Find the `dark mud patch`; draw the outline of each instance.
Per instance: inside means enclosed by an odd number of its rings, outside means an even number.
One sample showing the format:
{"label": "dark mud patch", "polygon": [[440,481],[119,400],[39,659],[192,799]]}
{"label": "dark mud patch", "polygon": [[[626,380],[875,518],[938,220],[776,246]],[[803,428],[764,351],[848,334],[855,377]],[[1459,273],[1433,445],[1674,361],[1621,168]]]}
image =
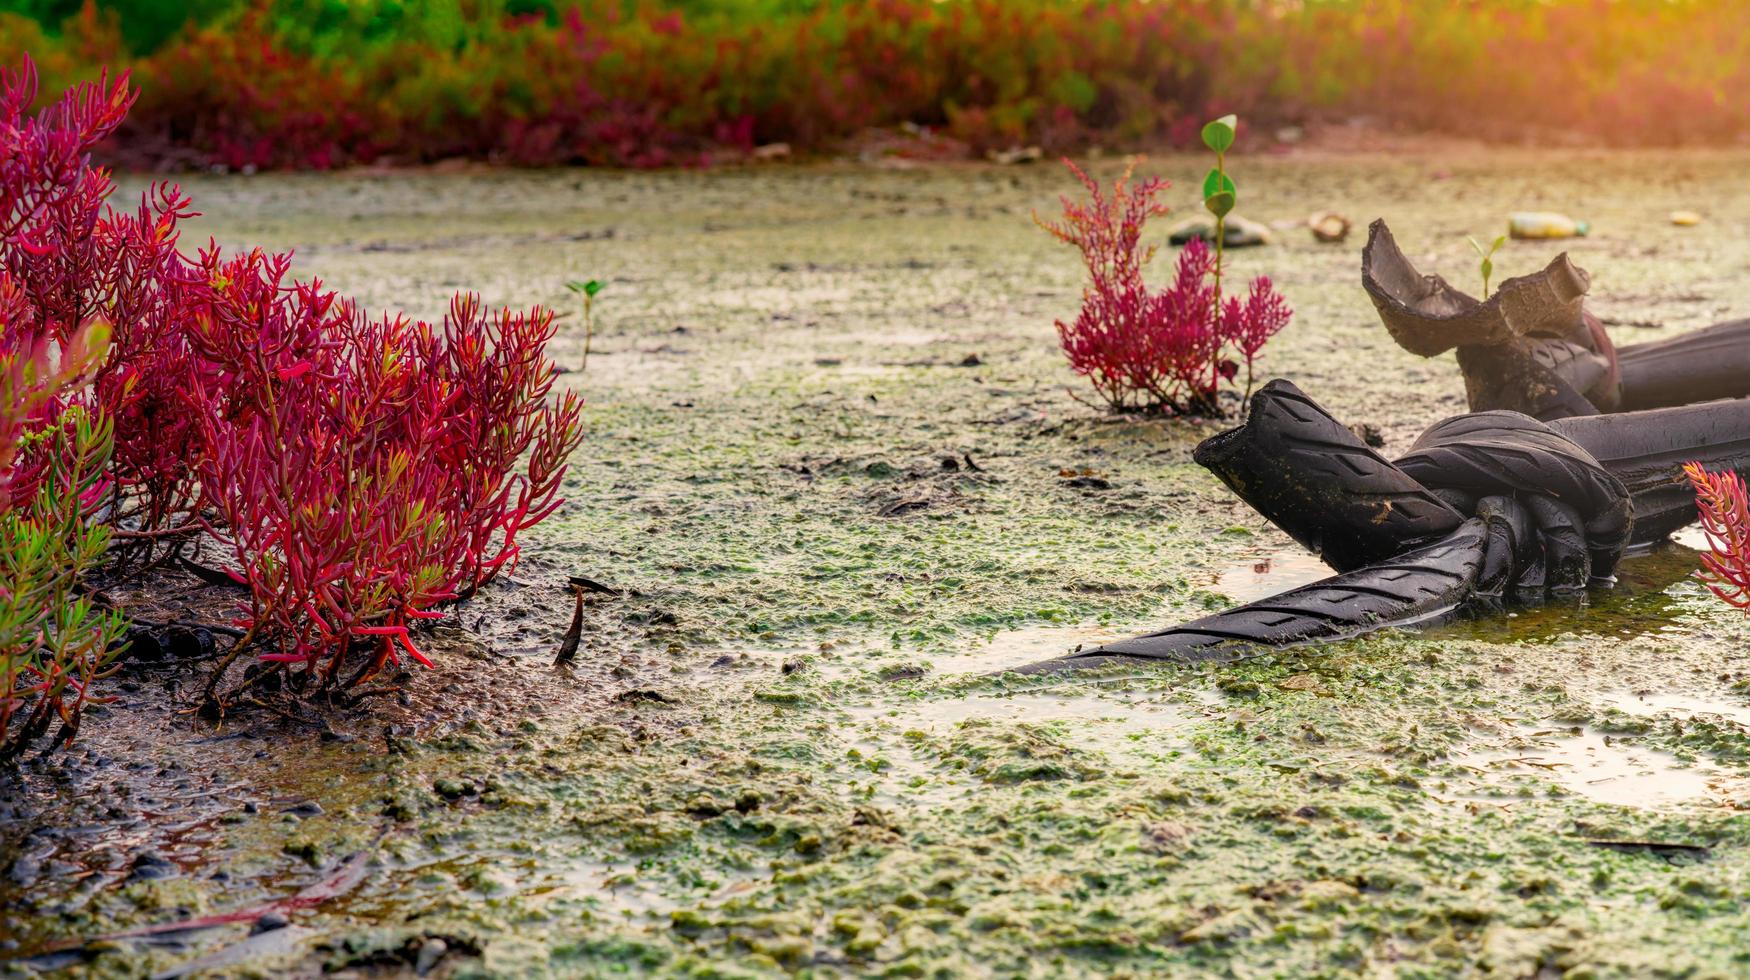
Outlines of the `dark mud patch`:
{"label": "dark mud patch", "polygon": [[[189,960],[162,975],[258,968],[262,962],[319,969],[324,959],[310,960],[330,933],[297,922],[333,914],[367,877],[373,889],[419,872],[394,856],[410,817],[426,805],[461,811],[507,805],[492,775],[405,777],[406,760],[437,746],[467,752],[487,743],[506,744],[581,715],[622,727],[627,739],[656,738],[686,723],[688,711],[671,699],[646,696],[672,682],[671,665],[636,653],[588,656],[576,669],[548,665],[575,602],[568,581],[525,565],[522,575],[499,581],[417,639],[436,667],[390,668],[360,689],[310,701],[265,684],[230,699],[222,719],[199,710],[208,673],[231,640],[223,634],[188,658],[163,639],[227,621],[240,592],[178,570],[105,583],[108,595],[156,626],[135,633],[149,640],[150,657],[125,656],[116,675],[105,680],[76,740],[30,756],[0,780],[0,965],[130,975],[145,965]],[[597,595],[587,604],[594,638],[638,635],[636,597]],[[345,950],[326,950],[350,965],[415,967],[436,948],[410,938],[408,947],[376,948],[349,960]],[[469,939],[450,936],[441,955],[455,963],[478,949]],[[231,677],[240,681],[252,669],[240,661]]]}

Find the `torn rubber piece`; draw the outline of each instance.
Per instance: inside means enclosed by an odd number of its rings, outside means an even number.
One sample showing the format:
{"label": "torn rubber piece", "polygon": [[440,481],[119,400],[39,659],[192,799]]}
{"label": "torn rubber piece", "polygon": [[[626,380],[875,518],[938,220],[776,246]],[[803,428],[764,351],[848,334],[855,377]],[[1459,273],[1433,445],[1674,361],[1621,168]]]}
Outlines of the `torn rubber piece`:
{"label": "torn rubber piece", "polygon": [[1373,222],[1363,255],[1362,282],[1388,332],[1404,349],[1422,356],[1434,356],[1455,348],[1471,411],[1514,410],[1544,421],[1620,411],[1636,411],[1750,396],[1750,320],[1731,321],[1667,340],[1615,349],[1601,322],[1584,307],[1589,277],[1562,253],[1538,274],[1506,280],[1495,294],[1483,302],[1455,288],[1438,276],[1422,275],[1404,255],[1383,220]]}
{"label": "torn rubber piece", "polygon": [[1589,286],[1588,273],[1573,264],[1563,252],[1538,273],[1504,280],[1489,298],[1483,302],[1455,288],[1438,275],[1421,275],[1403,254],[1383,219],[1370,224],[1369,238],[1363,252],[1363,284],[1391,336],[1407,351],[1428,357],[1462,346],[1497,346],[1522,337],[1541,335],[1583,343],[1582,302]]}
{"label": "torn rubber piece", "polygon": [[1562,253],[1539,273],[1505,280],[1490,298],[1479,301],[1436,276],[1421,275],[1403,254],[1384,221],[1374,221],[1363,254],[1362,282],[1390,335],[1407,351],[1429,357],[1456,348],[1471,411],[1512,410],[1545,420],[1616,410],[1620,388],[1616,353],[1600,322],[1583,308],[1590,277]]}

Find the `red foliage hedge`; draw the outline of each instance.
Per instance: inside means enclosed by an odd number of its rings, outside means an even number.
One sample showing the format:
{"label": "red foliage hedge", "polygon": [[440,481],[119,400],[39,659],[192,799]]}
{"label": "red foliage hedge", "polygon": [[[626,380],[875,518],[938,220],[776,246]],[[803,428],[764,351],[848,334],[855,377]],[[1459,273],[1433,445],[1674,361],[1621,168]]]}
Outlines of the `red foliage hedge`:
{"label": "red foliage hedge", "polygon": [[[939,128],[979,150],[1027,142],[1064,150],[1086,142],[1192,144],[1199,121],[1232,111],[1265,125],[1360,113],[1384,125],[1539,143],[1574,134],[1609,143],[1732,141],[1750,135],[1750,104],[1736,96],[1750,84],[1750,5],[1713,0],[1326,0],[1316,3],[1258,3],[1247,0],[889,0],[811,3],[546,0],[547,16],[525,16],[499,0],[423,5],[361,0],[338,7],[356,19],[321,25],[315,12],[337,7],[294,0],[251,0],[147,54],[129,55],[115,24],[92,12],[55,26],[0,13],[0,59],[35,54],[60,81],[95,75],[97,66],[129,64],[143,90],[141,103],[112,152],[127,165],[323,168],[390,158],[405,162],[464,156],[522,164],[686,165],[776,140],[816,149],[865,129],[909,122]],[[371,27],[390,12],[400,18],[390,31]]]}

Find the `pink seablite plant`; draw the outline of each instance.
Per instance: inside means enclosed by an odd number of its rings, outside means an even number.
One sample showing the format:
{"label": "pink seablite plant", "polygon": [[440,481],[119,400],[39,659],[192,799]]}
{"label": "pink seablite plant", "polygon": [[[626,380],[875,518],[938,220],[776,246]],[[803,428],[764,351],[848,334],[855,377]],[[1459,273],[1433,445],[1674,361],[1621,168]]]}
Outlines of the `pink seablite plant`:
{"label": "pink seablite plant", "polygon": [[[153,186],[133,212],[109,208],[110,175],[89,163],[90,149],[117,127],[132,101],[126,78],[83,85],[34,117],[35,73],[27,58],[20,71],[0,73],[0,361],[0,393],[22,392],[53,365],[75,365],[81,373],[0,419],[0,512],[38,496],[48,474],[75,472],[55,463],[54,447],[80,448],[87,459],[114,454],[101,474],[77,469],[79,517],[103,505],[116,537],[136,548],[215,541],[229,554],[229,574],[248,589],[240,640],[210,676],[208,698],[239,655],[253,653],[305,690],[356,684],[403,657],[429,664],[412,631],[516,563],[522,533],[555,511],[566,459],[581,440],[577,396],[552,397],[556,370],[545,354],[555,323],[545,309],[486,311],[474,295],[458,294],[441,325],[394,316],[370,317],[319,282],[292,279],[290,256],[255,250],[227,257],[212,244],[190,256],[179,250],[178,223],[195,212],[176,186]],[[90,430],[82,442],[43,434],[76,422]],[[85,354],[94,324],[108,333],[107,354]],[[358,670],[340,674],[348,655],[358,655]]]}
{"label": "pink seablite plant", "polygon": [[36,115],[28,113],[37,96],[36,71],[28,57],[19,69],[0,72],[0,140],[6,154],[0,165],[0,263],[22,303],[31,328],[57,349],[88,323],[102,321],[110,329],[110,356],[97,366],[90,390],[80,392],[113,424],[116,442],[111,473],[114,485],[115,522],[133,525],[122,537],[158,532],[176,523],[187,524],[196,506],[196,488],[190,475],[192,418],[180,408],[186,375],[195,370],[181,335],[202,298],[205,278],[179,254],[177,222],[194,214],[189,202],[173,184],[152,186],[134,211],[115,210],[105,203],[115,188],[107,170],[90,165],[90,153],[123,122],[134,100],[126,74],[77,87]]}
{"label": "pink seablite plant", "polygon": [[209,530],[230,546],[252,599],[241,625],[269,662],[311,675],[325,688],[336,683],[347,650],[360,647],[370,654],[346,683],[355,684],[403,657],[430,666],[409,630],[441,615],[439,607],[465,598],[517,560],[520,533],[553,513],[566,459],[579,441],[579,401],[571,394],[549,402],[556,371],[542,353],[554,330],[551,312],[485,312],[475,296],[458,296],[441,326],[395,317],[369,318],[316,283],[283,288],[284,261],[255,253],[226,265],[225,286],[190,338],[215,371],[215,389],[245,396],[227,402],[200,388],[202,438],[207,451],[196,471],[221,517]]}
{"label": "pink seablite plant", "polygon": [[1079,249],[1089,276],[1079,313],[1073,322],[1056,321],[1060,341],[1074,371],[1089,379],[1101,401],[1114,412],[1224,415],[1219,394],[1223,384],[1235,382],[1243,364],[1249,396],[1255,361],[1268,340],[1288,323],[1292,312],[1266,276],[1254,279],[1245,298],[1222,296],[1217,257],[1201,239],[1193,239],[1180,251],[1172,284],[1158,291],[1149,289],[1142,275],[1156,248],[1141,244],[1147,219],[1168,213],[1156,197],[1170,185],[1158,177],[1132,183],[1134,164],[1114,182],[1109,196],[1089,175],[1066,158],[1064,162],[1089,193],[1085,202],[1062,198],[1063,218],[1056,223],[1034,218],[1049,234]]}
{"label": "pink seablite plant", "polygon": [[1745,481],[1735,472],[1708,473],[1698,461],[1684,466],[1684,473],[1697,494],[1697,507],[1700,521],[1710,546],[1709,552],[1701,556],[1703,568],[1695,574],[1715,595],[1732,606],[1750,612],[1750,503],[1747,498]]}

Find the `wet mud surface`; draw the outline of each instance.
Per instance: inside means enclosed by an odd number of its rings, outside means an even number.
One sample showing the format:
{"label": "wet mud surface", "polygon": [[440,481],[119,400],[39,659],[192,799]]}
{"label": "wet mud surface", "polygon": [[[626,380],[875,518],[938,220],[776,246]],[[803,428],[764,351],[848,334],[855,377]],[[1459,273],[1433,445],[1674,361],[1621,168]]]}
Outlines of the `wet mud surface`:
{"label": "wet mud surface", "polygon": [[[570,310],[565,279],[606,279],[588,372],[566,376],[591,402],[564,509],[526,544],[535,557],[431,639],[438,663],[364,705],[319,713],[273,701],[215,724],[184,713],[200,688],[201,664],[145,663],[122,672],[74,746],[0,779],[0,975],[898,975],[1290,975],[1725,976],[1743,973],[1743,882],[1750,879],[1750,625],[1691,581],[1693,538],[1625,561],[1617,589],[1568,603],[1274,655],[1230,667],[1145,670],[1023,682],[989,673],[1205,614],[1324,575],[1189,459],[1216,424],[1108,420],[1070,398],[1050,323],[1076,306],[1079,265],[1029,222],[1067,183],[1054,167],[897,170],[825,167],[697,174],[371,174],[194,180],[198,235],[299,251],[301,267],[366,304],[438,315],[455,287]],[[1497,155],[1246,160],[1249,218],[1298,222],[1315,209],[1388,219],[1417,265],[1467,285],[1469,245],[1519,207],[1569,210],[1597,229],[1570,248],[1593,275],[1593,305],[1619,342],[1652,340],[1749,312],[1739,287],[1750,267],[1750,189],[1740,157],[1699,155],[1676,166],[1633,155],[1583,154],[1561,161]],[[1270,273],[1298,312],[1265,359],[1342,419],[1378,426],[1392,455],[1464,401],[1452,355],[1421,361],[1387,338],[1358,283],[1360,241],[1322,247],[1296,227],[1277,245],[1234,254],[1237,274]],[[575,668],[548,666],[571,612],[569,573],[626,590],[591,600]],[[1496,257],[1498,278],[1542,267],[1554,248],[1514,242]],[[1182,214],[1202,161],[1164,159]],[[1703,203],[1707,224],[1671,229],[1664,214]],[[568,364],[583,350],[575,314],[556,347]]]}

